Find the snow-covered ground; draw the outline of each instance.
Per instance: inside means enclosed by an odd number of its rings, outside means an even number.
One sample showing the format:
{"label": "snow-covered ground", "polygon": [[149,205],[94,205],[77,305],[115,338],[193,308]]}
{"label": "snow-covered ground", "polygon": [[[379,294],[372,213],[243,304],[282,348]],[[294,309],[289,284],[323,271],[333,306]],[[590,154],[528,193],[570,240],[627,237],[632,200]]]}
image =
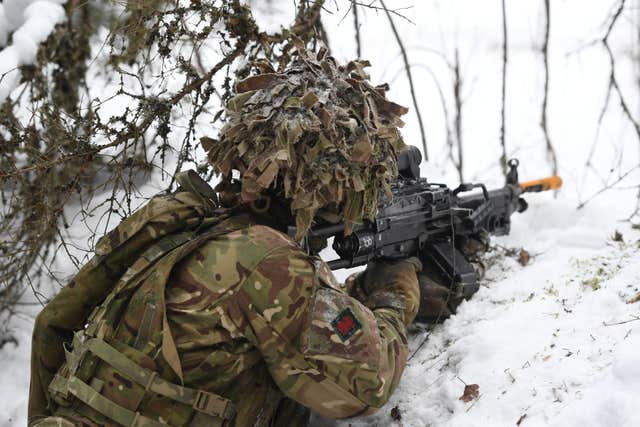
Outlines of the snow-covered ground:
{"label": "snow-covered ground", "polygon": [[[630,303],[640,291],[640,231],[624,220],[634,209],[640,175],[633,171],[612,190],[606,191],[578,210],[577,206],[639,163],[639,143],[614,97],[598,131],[598,119],[606,94],[609,66],[605,51],[594,41],[601,37],[616,0],[552,2],[549,113],[549,130],[558,154],[560,174],[566,183],[559,193],[528,195],[529,211],[514,215],[511,235],[492,241],[503,248],[515,249],[517,254],[498,248],[488,256],[491,264],[480,291],[450,319],[428,332],[418,324],[411,330],[411,358],[397,392],[386,407],[369,419],[342,421],[338,425],[467,426],[640,426],[640,367],[637,354],[640,336],[640,302]],[[463,128],[466,178],[496,186],[503,184],[497,160],[500,153],[501,18],[499,1],[452,0],[404,1],[387,2],[391,7],[414,6],[402,12],[416,24],[395,18],[409,54],[427,132],[431,161],[421,171],[434,181],[457,185],[457,174],[448,159],[444,118],[435,81],[440,85],[449,108],[453,107],[451,74],[446,62],[452,62],[457,48],[462,68],[464,109]],[[506,127],[508,155],[520,158],[522,179],[536,178],[550,173],[539,124],[543,79],[542,59],[539,50],[542,43],[543,1],[508,2],[510,62],[508,69]],[[19,345],[7,344],[0,352],[0,426],[26,424],[30,332],[37,307],[27,305],[13,321]],[[383,13],[361,10],[363,57],[372,61],[372,81],[392,83],[390,98],[412,108],[399,50]],[[637,1],[628,1],[628,9],[612,37],[619,81],[637,118],[640,114],[634,47],[637,55],[637,31],[631,31],[640,8]],[[343,60],[355,56],[352,16],[345,15],[347,2],[339,0],[324,17],[335,57]],[[260,22],[271,29],[291,22],[291,2],[275,3],[281,13],[269,16],[263,13],[266,2],[254,2]],[[410,144],[421,145],[414,111],[408,112],[403,133]],[[479,386],[479,397],[466,403],[460,400],[466,384]],[[87,246],[86,228],[78,224],[68,232],[82,246]],[[75,272],[71,263],[61,258],[56,267],[62,276]],[[523,267],[516,259],[520,247],[530,252],[531,261]],[[147,197],[162,183],[156,182],[140,190]],[[328,420],[314,419],[315,426],[331,424]],[[391,413],[396,406],[400,419],[393,421]],[[591,167],[585,167],[594,146]],[[623,240],[613,238],[617,229]]]}
{"label": "snow-covered ground", "polygon": [[[640,366],[637,359],[640,339],[640,232],[622,224],[616,224],[609,205],[602,203],[580,212],[562,200],[538,202],[533,201],[530,209],[515,220],[511,236],[493,241],[507,248],[524,248],[533,256],[525,267],[517,261],[518,255],[504,256],[504,250],[497,250],[488,258],[501,257],[488,271],[480,291],[461,306],[457,314],[429,332],[416,327],[411,341],[411,357],[398,390],[387,405],[376,416],[337,425],[454,426],[542,426],[640,426]],[[479,385],[479,397],[468,402],[460,401],[467,383]],[[396,407],[401,419],[392,423],[391,410]],[[616,229],[622,234],[622,242],[612,240]],[[324,420],[317,420],[318,426],[327,424]]]}

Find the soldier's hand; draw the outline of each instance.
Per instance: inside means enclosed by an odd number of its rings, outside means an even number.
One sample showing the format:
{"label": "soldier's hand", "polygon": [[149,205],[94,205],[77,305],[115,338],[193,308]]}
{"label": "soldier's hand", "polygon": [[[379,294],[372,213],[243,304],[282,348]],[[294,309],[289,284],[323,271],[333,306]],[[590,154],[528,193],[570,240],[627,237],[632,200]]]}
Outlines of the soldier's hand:
{"label": "soldier's hand", "polygon": [[368,264],[366,270],[348,279],[346,285],[350,290],[350,294],[372,309],[381,308],[392,308],[400,310],[403,314],[402,319],[406,325],[412,322],[418,309],[419,303],[419,288],[416,273],[422,269],[422,264],[418,258],[413,257],[408,259],[393,261],[385,261],[379,260]]}
{"label": "soldier's hand", "polygon": [[[378,290],[389,287],[393,282],[393,286],[401,288],[404,287],[411,287],[412,280],[409,279],[422,270],[422,262],[416,257],[412,257],[406,259],[393,261],[379,260],[369,263],[364,273],[363,291],[367,294],[371,294]],[[407,280],[400,280],[405,276]]]}
{"label": "soldier's hand", "polygon": [[[418,276],[420,288],[420,307],[417,316],[417,320],[432,323],[441,323],[455,313],[458,307],[464,299],[461,293],[454,291],[454,286],[450,283],[445,283],[443,278],[439,275],[434,267],[427,262],[425,262],[423,270]],[[489,247],[489,235],[486,233],[479,233],[472,236],[466,237],[464,241],[458,242],[460,249],[475,270],[477,280],[481,280],[484,275],[485,267],[481,257],[482,257]]]}
{"label": "soldier's hand", "polygon": [[422,273],[418,275],[420,291],[420,305],[416,320],[431,323],[441,323],[455,313],[458,306],[464,298],[452,291],[439,280],[435,278],[435,274],[430,273]]}

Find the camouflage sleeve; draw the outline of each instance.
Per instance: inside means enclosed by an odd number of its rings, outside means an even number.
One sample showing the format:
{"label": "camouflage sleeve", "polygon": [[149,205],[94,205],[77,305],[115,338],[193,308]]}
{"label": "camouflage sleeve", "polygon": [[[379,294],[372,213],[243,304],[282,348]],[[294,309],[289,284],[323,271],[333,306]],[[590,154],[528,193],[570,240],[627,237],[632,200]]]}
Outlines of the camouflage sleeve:
{"label": "camouflage sleeve", "polygon": [[422,264],[418,258],[413,257],[408,259],[393,261],[379,261],[369,263],[366,270],[347,280],[353,282],[348,285],[349,293],[375,312],[391,311],[394,317],[400,319],[405,325],[409,325],[415,319],[420,303],[420,291],[417,273],[422,270]]}
{"label": "camouflage sleeve", "polygon": [[[285,394],[323,416],[331,418],[345,418],[374,412],[385,404],[397,385],[406,363],[407,351],[405,321],[414,315],[401,308],[397,297],[395,306],[388,305],[377,307],[371,303],[372,309],[342,291],[326,266],[317,268],[302,251],[282,247],[264,258],[248,277],[240,290],[231,314],[246,337],[252,341],[261,352],[274,380]],[[417,293],[417,282],[414,266],[398,268],[393,272],[403,277],[389,277],[391,282],[405,281],[402,287],[416,290],[408,293],[408,298]],[[417,304],[417,299],[408,306]]]}

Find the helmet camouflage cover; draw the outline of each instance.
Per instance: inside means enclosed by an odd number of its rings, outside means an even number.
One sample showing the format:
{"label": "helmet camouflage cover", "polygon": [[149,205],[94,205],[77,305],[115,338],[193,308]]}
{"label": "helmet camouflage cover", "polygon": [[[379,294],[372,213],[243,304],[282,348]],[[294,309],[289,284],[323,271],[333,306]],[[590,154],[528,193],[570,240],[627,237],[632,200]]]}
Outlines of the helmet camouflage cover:
{"label": "helmet camouflage cover", "polygon": [[222,175],[223,182],[230,182],[232,169],[239,170],[241,183],[240,198],[245,202],[256,201],[270,188],[279,188],[289,202],[296,222],[297,238],[301,238],[311,225],[313,219],[321,208],[341,214],[346,224],[345,234],[349,234],[354,223],[361,223],[362,218],[375,218],[380,190],[390,195],[390,183],[397,175],[397,152],[405,147],[398,129],[404,124],[400,118],[408,109],[386,99],[385,95],[388,85],[371,86],[364,68],[370,65],[368,61],[357,60],[341,65],[322,48],[317,54],[310,53],[298,41],[296,55],[285,71],[277,72],[263,62],[254,64],[259,73],[235,83],[236,95],[230,99],[226,107],[226,122],[217,140],[204,137],[201,142],[215,171]]}

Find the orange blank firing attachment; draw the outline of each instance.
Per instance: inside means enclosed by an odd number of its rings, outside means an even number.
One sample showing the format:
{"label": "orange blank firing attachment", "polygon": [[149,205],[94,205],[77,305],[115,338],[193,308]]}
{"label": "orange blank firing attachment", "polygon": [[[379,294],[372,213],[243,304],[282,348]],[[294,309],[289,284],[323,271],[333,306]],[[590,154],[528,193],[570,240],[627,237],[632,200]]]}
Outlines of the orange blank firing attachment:
{"label": "orange blank firing attachment", "polygon": [[551,176],[544,178],[520,183],[523,193],[530,192],[538,192],[550,190],[554,190],[559,189],[562,185],[562,179],[558,176]]}

